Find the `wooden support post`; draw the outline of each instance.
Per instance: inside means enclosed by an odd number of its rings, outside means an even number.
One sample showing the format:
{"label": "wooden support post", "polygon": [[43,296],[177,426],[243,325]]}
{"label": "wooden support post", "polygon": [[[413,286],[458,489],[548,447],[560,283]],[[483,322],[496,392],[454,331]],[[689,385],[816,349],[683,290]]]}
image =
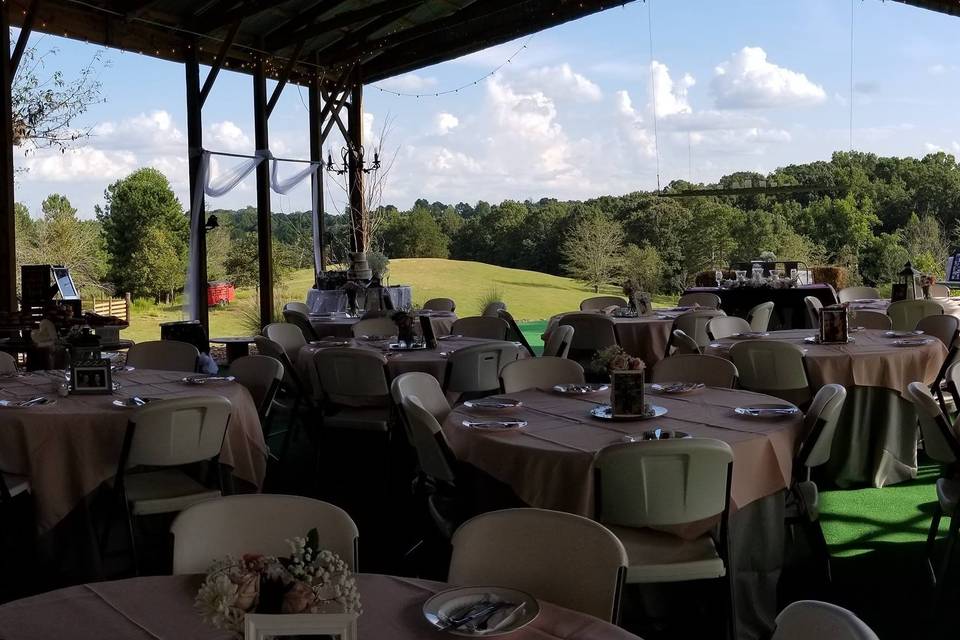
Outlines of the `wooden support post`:
{"label": "wooden support post", "polygon": [[[273,322],[273,281],[270,164],[265,160],[258,165],[256,172],[257,217],[258,225],[259,293],[261,327]],[[253,78],[255,146],[258,152],[269,148],[266,74],[262,58],[257,62]]]}
{"label": "wooden support post", "polygon": [[2,123],[0,134],[0,190],[3,194],[0,198],[0,311],[16,311],[16,258],[14,175],[13,150],[14,139],[13,128],[12,91],[13,71],[10,59],[10,29],[9,12],[15,9],[12,3],[0,4],[0,51],[3,55],[0,59],[0,116]]}
{"label": "wooden support post", "polygon": [[[326,267],[325,244],[325,223],[323,177],[323,166],[313,176],[312,189],[312,198],[316,205],[316,214],[312,221],[314,231],[313,236],[314,263],[315,271],[325,271]],[[314,162],[323,162],[323,138],[321,134],[321,100],[320,79],[315,79],[310,83],[308,100],[309,112],[310,159]]]}
{"label": "wooden support post", "polygon": [[[189,60],[185,63],[186,81],[186,103],[190,198],[189,202],[192,207],[198,192],[204,190],[204,185],[199,182],[199,173],[203,148],[202,131],[202,99],[200,85],[200,72],[197,54],[197,47],[193,47]],[[196,317],[209,335],[209,318],[207,300],[207,266],[206,219],[202,193],[200,211],[196,224],[189,231],[197,238],[197,279],[192,295]]]}
{"label": "wooden support post", "polygon": [[363,145],[363,110],[362,85],[357,77],[351,91],[351,99],[348,112],[348,127],[349,137],[347,144],[350,151],[349,156],[349,187],[352,230],[352,250],[357,251],[362,251],[365,245],[365,231],[363,223],[364,195],[364,174],[358,161]]}

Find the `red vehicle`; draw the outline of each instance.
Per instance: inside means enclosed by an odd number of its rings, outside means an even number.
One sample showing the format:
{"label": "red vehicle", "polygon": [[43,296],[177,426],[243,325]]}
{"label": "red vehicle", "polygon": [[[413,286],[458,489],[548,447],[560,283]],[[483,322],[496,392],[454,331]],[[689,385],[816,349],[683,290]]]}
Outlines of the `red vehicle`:
{"label": "red vehicle", "polygon": [[220,306],[222,307],[235,300],[235,288],[233,284],[228,282],[208,282],[207,298],[208,306]]}

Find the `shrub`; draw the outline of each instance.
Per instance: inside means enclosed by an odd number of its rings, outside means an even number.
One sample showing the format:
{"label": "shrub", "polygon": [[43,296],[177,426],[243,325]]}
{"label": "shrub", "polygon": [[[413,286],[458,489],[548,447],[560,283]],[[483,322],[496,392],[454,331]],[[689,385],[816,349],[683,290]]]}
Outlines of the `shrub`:
{"label": "shrub", "polygon": [[850,285],[849,271],[844,267],[836,266],[812,266],[810,270],[814,282],[819,283],[830,284],[837,291]]}

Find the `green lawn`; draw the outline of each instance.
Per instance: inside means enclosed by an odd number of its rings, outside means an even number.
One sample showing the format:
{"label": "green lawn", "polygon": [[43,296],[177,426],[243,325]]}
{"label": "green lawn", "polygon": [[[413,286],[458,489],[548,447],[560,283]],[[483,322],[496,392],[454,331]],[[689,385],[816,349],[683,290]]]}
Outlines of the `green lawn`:
{"label": "green lawn", "polygon": [[[578,309],[581,300],[595,294],[589,288],[572,279],[530,271],[500,267],[483,263],[437,259],[397,259],[390,262],[389,284],[411,284],[415,304],[420,305],[433,297],[448,297],[456,300],[458,316],[479,315],[487,299],[501,299],[523,328],[532,345],[538,346],[546,319],[557,313]],[[137,300],[130,328],[123,333],[123,337],[139,341],[159,338],[159,322],[183,319],[180,305],[154,305]],[[211,336],[250,334],[249,323],[244,322],[243,315],[255,312],[255,291],[239,290],[237,300],[224,310],[212,309],[210,314]],[[305,299],[307,290],[313,285],[313,270],[305,269],[291,273],[278,287],[278,294],[284,301]],[[659,295],[655,302],[666,305],[673,304],[675,299]],[[607,287],[601,293],[620,294],[616,287]]]}

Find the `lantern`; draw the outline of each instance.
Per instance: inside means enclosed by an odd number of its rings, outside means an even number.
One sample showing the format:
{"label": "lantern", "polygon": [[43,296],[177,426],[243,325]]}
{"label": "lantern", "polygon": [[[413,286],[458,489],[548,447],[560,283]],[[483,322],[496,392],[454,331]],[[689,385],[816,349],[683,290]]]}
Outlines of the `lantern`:
{"label": "lantern", "polygon": [[913,268],[912,264],[908,261],[905,265],[904,269],[899,273],[900,283],[903,287],[904,294],[904,299],[914,300],[923,297],[919,295],[920,287],[920,272]]}

